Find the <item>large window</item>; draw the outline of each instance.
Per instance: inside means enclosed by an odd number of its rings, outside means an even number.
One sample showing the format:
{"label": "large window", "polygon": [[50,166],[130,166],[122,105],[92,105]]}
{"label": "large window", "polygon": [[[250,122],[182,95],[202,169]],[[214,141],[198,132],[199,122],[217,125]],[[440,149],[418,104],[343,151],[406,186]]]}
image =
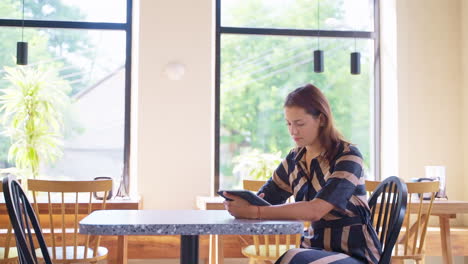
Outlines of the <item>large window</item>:
{"label": "large window", "polygon": [[[321,89],[330,101],[337,126],[347,139],[357,145],[364,156],[367,177],[376,178],[379,164],[377,155],[379,126],[378,70],[378,32],[375,32],[377,18],[373,11],[377,9],[377,1],[371,0],[350,1],[340,0],[329,1],[283,0],[217,0],[216,111],[216,174],[215,188],[239,188],[243,178],[266,178],[270,176],[271,171],[263,167],[276,168],[278,161],[285,157],[294,144],[290,138],[285,124],[282,107],[285,96],[294,89],[306,83],[312,83]],[[324,51],[325,72],[316,74],[313,69],[313,51],[319,47]],[[350,74],[350,53],[355,51],[361,52],[361,75]]]}
{"label": "large window", "polygon": [[[64,124],[62,154],[55,162],[49,164],[41,163],[40,176],[54,179],[87,180],[100,176],[112,177],[117,188],[121,182],[128,183],[128,169],[130,129],[130,75],[131,25],[131,0],[102,0],[98,1],[84,0],[25,1],[24,11],[24,40],[29,44],[29,62],[27,66],[15,66],[16,41],[22,41],[22,2],[17,0],[2,0],[0,4],[0,47],[2,51],[0,55],[0,92],[11,84],[4,78],[6,74],[4,67],[29,67],[54,71],[70,88],[67,94],[71,103],[63,110]],[[15,164],[7,159],[8,149],[13,141],[3,134],[0,138],[0,168],[11,167]]]}

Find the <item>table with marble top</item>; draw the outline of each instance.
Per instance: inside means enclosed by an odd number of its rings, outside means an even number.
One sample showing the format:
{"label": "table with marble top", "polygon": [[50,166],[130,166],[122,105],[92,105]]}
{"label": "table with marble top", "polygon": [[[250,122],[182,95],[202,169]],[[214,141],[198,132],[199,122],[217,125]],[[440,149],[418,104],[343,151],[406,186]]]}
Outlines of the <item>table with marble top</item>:
{"label": "table with marble top", "polygon": [[302,232],[303,228],[303,222],[297,221],[256,220],[236,219],[230,215],[227,211],[195,210],[102,210],[93,212],[80,221],[79,228],[81,234],[100,235],[114,235],[119,237],[118,241],[118,263],[127,263],[127,235],[181,235],[181,254],[180,263],[185,264],[198,264],[199,235],[230,235],[235,234],[244,235],[297,234]]}

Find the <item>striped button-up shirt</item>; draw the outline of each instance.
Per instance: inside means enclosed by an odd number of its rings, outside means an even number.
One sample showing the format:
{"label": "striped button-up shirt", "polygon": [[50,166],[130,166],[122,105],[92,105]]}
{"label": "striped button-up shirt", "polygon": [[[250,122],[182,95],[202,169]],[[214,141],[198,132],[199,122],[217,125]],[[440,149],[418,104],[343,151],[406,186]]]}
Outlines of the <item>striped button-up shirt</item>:
{"label": "striped button-up shirt", "polygon": [[273,204],[282,204],[293,194],[296,201],[307,201],[318,198],[333,204],[334,208],[321,219],[311,224],[311,227],[304,236],[301,248],[311,248],[344,253],[365,263],[378,263],[381,253],[380,244],[370,222],[370,213],[367,201],[363,174],[362,155],[355,146],[345,143],[341,143],[338,153],[333,160],[329,162],[323,153],[313,159],[310,164],[306,167],[306,147],[293,148],[275,171],[273,175],[259,191],[259,193],[265,193],[264,199]]}

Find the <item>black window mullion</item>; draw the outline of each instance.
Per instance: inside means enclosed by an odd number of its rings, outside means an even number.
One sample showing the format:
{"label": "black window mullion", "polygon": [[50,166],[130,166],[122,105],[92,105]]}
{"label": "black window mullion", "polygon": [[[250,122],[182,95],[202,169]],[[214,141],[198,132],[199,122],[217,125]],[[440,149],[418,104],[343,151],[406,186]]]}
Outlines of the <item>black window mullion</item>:
{"label": "black window mullion", "polygon": [[127,10],[126,33],[126,50],[125,73],[125,99],[124,134],[124,156],[123,181],[126,195],[130,194],[129,193],[130,182],[129,171],[130,148],[131,134],[131,69],[132,35],[132,0],[127,0]]}
{"label": "black window mullion", "polygon": [[381,77],[380,54],[380,0],[374,0],[374,30],[375,34],[374,43],[374,174],[376,180],[382,180],[381,169],[381,156],[380,152],[381,148],[381,122],[380,118],[381,114],[381,86],[380,79]]}
{"label": "black window mullion", "polygon": [[255,35],[265,35],[288,36],[299,36],[326,37],[349,38],[375,38],[375,33],[368,31],[344,31],[322,30],[315,30],[293,29],[266,28],[259,28],[237,27],[220,27],[220,34],[232,34]]}
{"label": "black window mullion", "polygon": [[221,60],[220,56],[221,34],[222,27],[221,26],[221,0],[216,0],[216,13],[215,17],[216,21],[215,44],[215,114],[214,112],[215,120],[215,146],[214,185],[214,191],[211,195],[215,195],[220,186],[220,137],[220,66]]}
{"label": "black window mullion", "polygon": [[[24,27],[47,28],[52,28],[75,29],[85,29],[108,30],[127,30],[127,23],[115,23],[93,22],[85,22],[63,21],[57,21],[35,20],[24,20]],[[0,19],[0,26],[13,27],[23,27],[23,21],[16,19]]]}

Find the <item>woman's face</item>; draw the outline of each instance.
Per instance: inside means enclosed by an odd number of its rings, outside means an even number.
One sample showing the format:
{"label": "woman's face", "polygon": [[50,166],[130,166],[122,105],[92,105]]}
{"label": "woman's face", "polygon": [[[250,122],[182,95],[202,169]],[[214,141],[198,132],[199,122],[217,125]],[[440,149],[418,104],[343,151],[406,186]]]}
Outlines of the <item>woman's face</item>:
{"label": "woman's face", "polygon": [[321,125],[320,122],[321,116],[315,117],[309,114],[302,108],[293,106],[294,107],[285,107],[284,109],[285,117],[290,134],[292,138],[296,143],[298,147],[310,146],[314,146],[319,143],[319,130]]}

